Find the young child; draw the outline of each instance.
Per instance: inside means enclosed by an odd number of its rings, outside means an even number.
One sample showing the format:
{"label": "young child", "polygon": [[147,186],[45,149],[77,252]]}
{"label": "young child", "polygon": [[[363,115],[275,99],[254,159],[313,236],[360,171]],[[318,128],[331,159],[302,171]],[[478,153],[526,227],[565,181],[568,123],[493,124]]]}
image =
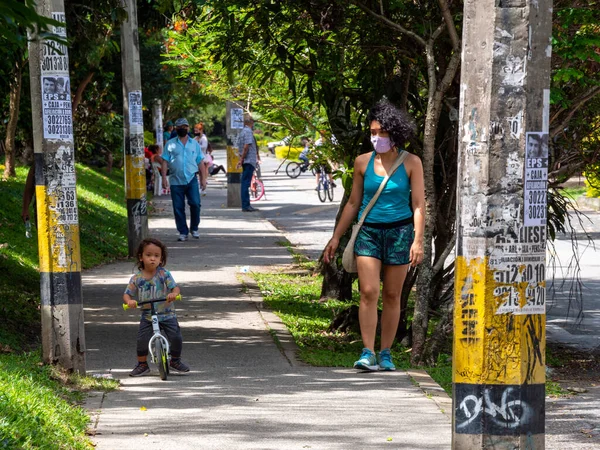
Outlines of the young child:
{"label": "young child", "polygon": [[206,158],[206,163],[208,166],[208,171],[209,175],[213,176],[217,174],[221,171],[226,175],[227,173],[223,165],[218,165],[214,163],[214,160],[212,156],[212,147],[209,145],[207,149]]}
{"label": "young child", "polygon": [[[161,330],[165,333],[170,345],[171,355],[170,368],[180,372],[189,372],[189,367],[181,361],[182,337],[180,329],[172,303],[181,292],[170,272],[164,268],[167,260],[167,250],[165,245],[157,239],[149,238],[143,240],[139,245],[136,256],[138,260],[138,272],[132,276],[123,296],[123,302],[132,308],[136,308],[136,301],[143,301],[162,298],[167,298],[166,302],[155,304]],[[153,334],[150,311],[150,305],[142,305],[142,312],[137,341],[137,355],[138,363],[129,375],[135,377],[147,374],[150,370],[147,362],[148,348],[149,341]]]}

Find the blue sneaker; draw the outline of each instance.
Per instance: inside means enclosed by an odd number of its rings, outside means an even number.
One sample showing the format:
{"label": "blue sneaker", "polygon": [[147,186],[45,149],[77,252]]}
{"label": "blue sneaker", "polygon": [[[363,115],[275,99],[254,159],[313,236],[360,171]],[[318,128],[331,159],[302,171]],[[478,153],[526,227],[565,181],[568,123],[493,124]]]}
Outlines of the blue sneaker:
{"label": "blue sneaker", "polygon": [[383,350],[379,353],[378,357],[380,370],[387,371],[395,371],[396,368],[392,360],[391,352],[389,348]]}
{"label": "blue sneaker", "polygon": [[363,348],[362,353],[358,361],[355,362],[353,367],[356,369],[362,370],[375,371],[379,370],[379,366],[377,362],[375,354],[367,348]]}

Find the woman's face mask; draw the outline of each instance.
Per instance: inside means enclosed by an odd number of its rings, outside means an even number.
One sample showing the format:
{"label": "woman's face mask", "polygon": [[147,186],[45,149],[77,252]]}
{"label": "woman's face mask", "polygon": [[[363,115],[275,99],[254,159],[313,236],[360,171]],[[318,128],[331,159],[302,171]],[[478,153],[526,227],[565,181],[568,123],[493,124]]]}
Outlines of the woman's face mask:
{"label": "woman's face mask", "polygon": [[391,141],[389,137],[384,137],[377,135],[373,135],[375,136],[371,136],[371,141],[375,151],[378,153],[385,153],[389,151],[392,147]]}

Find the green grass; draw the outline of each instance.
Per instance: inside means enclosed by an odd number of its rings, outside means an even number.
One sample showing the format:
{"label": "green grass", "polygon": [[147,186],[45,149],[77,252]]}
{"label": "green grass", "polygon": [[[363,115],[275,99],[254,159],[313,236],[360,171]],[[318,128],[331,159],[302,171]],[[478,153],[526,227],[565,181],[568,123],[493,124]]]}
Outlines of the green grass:
{"label": "green grass", "polygon": [[[4,299],[0,304],[0,311],[3,321],[0,331],[0,448],[45,448],[86,449],[92,446],[85,433],[89,419],[82,408],[76,405],[84,396],[84,391],[92,389],[114,389],[118,384],[113,380],[99,379],[63,374],[54,367],[42,365],[39,350],[29,354],[24,351],[38,348],[40,337],[40,284],[37,233],[36,227],[31,239],[25,238],[25,229],[21,219],[22,197],[28,167],[17,167],[17,177],[0,181],[0,297]],[[77,177],[81,256],[83,269],[127,257],[127,216],[125,202],[123,170],[114,169],[110,174],[77,164]],[[29,216],[34,217],[32,206]]]}
{"label": "green grass", "polygon": [[67,449],[89,449],[94,447],[85,434],[89,419],[82,407],[73,405],[82,400],[83,395],[80,389],[112,390],[119,386],[115,380],[98,380],[88,377],[71,377],[65,381],[55,368],[39,364],[40,357],[38,353],[15,355],[2,355],[0,361],[0,448],[12,449],[16,448],[25,449],[44,448]]}
{"label": "green grass", "polygon": [[[322,276],[314,276],[310,273],[293,275],[276,273],[268,274],[254,273],[253,275],[261,290],[265,304],[280,317],[292,335],[299,349],[299,358],[305,362],[315,366],[338,367],[352,367],[362,349],[362,341],[358,330],[346,332],[330,331],[329,327],[334,316],[351,305],[358,305],[358,291],[355,283],[354,301],[350,303],[333,300],[319,302],[322,280]],[[430,374],[447,392],[451,392],[451,365],[447,356],[443,355],[436,367],[425,367]],[[402,370],[410,367],[408,350],[397,343],[391,349],[396,366]]]}
{"label": "green grass", "polygon": [[583,186],[579,187],[576,187],[562,188],[561,191],[562,194],[572,199],[576,199],[582,195],[585,195],[587,191],[587,187]]}
{"label": "green grass", "polygon": [[[0,313],[4,318],[3,325],[0,329],[0,345],[7,345],[13,349],[24,349],[39,332],[39,275],[38,244],[36,228],[31,239],[25,238],[25,229],[21,219],[22,197],[26,177],[28,171],[28,167],[17,167],[17,177],[4,181],[0,180],[1,199],[0,204],[0,296],[11,301],[0,302]],[[76,168],[77,174],[81,256],[84,269],[127,256],[127,215],[125,205],[125,200],[123,171],[116,169],[110,174],[106,174],[104,170],[94,170],[78,164]],[[32,206],[29,214],[34,217]],[[32,331],[23,334],[23,329]]]}

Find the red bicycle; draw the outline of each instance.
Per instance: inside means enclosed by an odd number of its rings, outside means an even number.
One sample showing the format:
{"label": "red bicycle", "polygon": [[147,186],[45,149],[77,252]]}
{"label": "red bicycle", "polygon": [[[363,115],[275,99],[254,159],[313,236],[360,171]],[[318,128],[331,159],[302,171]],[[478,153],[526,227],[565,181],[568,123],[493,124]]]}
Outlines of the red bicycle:
{"label": "red bicycle", "polygon": [[261,174],[260,167],[261,166],[257,165],[253,174],[250,185],[249,189],[250,197],[250,201],[253,202],[257,201],[261,199],[265,196],[265,191],[264,184],[261,179]]}

